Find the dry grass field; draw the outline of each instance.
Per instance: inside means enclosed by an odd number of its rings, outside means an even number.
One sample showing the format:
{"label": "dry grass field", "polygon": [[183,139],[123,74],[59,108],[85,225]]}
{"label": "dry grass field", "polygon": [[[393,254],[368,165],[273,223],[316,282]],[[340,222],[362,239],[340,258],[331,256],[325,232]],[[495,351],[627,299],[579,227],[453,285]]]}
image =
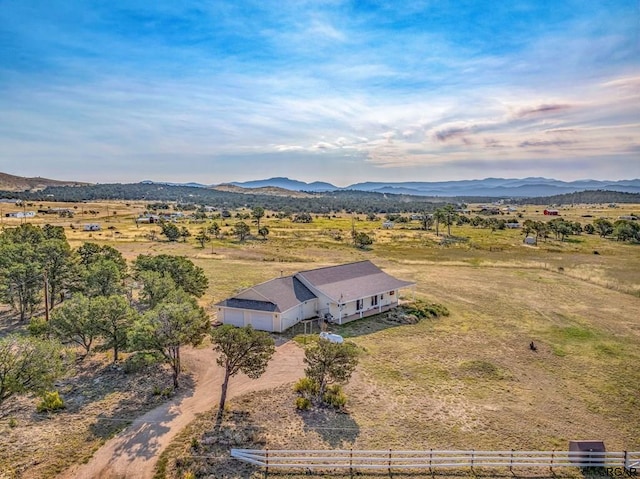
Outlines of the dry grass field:
{"label": "dry grass field", "polygon": [[[261,221],[271,230],[267,240],[256,237],[241,243],[229,234],[236,219],[217,220],[225,234],[201,248],[192,237],[207,223],[182,222],[194,235],[184,242],[150,241],[151,230],[160,231],[159,225],[136,225],[134,219],[145,209],[143,204],[116,202],[77,205],[75,218],[62,219],[39,216],[29,221],[38,224],[50,223],[64,226],[70,242],[75,248],[86,240],[115,246],[131,261],[139,254],[174,254],[187,256],[204,269],[211,284],[201,303],[207,308],[244,287],[284,274],[331,264],[369,259],[393,275],[416,282],[415,291],[405,290],[407,300],[414,296],[445,304],[452,315],[414,325],[395,326],[378,317],[352,323],[336,331],[353,339],[364,351],[358,371],[346,390],[350,399],[346,414],[327,414],[307,417],[294,411],[292,393],[286,388],[234,400],[228,427],[240,431],[248,424],[253,432],[248,443],[276,449],[294,444],[298,447],[521,449],[566,449],[568,439],[603,439],[609,450],[640,450],[640,252],[640,245],[626,244],[584,233],[562,242],[549,239],[533,247],[524,245],[520,230],[495,231],[455,225],[450,229],[455,241],[444,241],[432,231],[420,231],[417,220],[389,230],[382,229],[383,218],[370,222],[363,217],[315,217],[311,224],[298,224],[270,215]],[[215,477],[248,477],[256,471],[232,472],[234,466],[222,458],[234,442],[233,435],[225,447],[203,446],[210,440],[210,424],[205,416],[175,444],[166,462],[168,471],[210,472]],[[600,216],[615,220],[620,215],[640,212],[640,204],[611,209],[604,206],[561,207],[561,216],[585,224]],[[376,238],[370,250],[358,250],[350,244],[353,227]],[[542,207],[520,207],[524,219],[543,219]],[[83,232],[84,223],[101,223],[100,232]],[[211,454],[220,458],[202,462],[193,457]],[[3,226],[18,225],[21,220],[3,218]],[[35,432],[38,423],[21,429],[24,434]],[[7,425],[0,424],[0,437],[5,437]],[[539,347],[536,352],[529,350],[531,340]],[[217,463],[229,469],[215,469]]]}

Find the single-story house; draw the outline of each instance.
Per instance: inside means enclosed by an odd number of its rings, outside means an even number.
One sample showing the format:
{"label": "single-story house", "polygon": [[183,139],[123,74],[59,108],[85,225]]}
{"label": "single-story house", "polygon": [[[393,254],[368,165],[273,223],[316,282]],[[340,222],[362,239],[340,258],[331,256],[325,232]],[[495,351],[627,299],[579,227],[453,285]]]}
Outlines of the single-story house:
{"label": "single-story house", "polygon": [[282,332],[303,320],[318,318],[341,324],[385,311],[398,305],[399,290],[416,284],[398,279],[384,272],[369,260],[346,264],[303,271],[290,276],[277,278],[246,289],[236,295],[217,304],[218,319],[223,323],[243,327],[251,324],[255,329],[273,332]]}
{"label": "single-story house", "polygon": [[100,231],[101,229],[101,225],[96,223],[87,223],[89,224],[85,224],[83,228],[84,231]]}

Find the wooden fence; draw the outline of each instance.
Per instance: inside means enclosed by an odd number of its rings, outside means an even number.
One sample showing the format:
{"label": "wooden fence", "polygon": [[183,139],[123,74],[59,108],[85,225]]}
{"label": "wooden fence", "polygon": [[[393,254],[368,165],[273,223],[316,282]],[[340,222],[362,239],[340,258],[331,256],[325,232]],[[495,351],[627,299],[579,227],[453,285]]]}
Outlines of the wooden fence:
{"label": "wooden fence", "polygon": [[552,469],[563,467],[591,468],[596,467],[611,468],[617,472],[634,473],[640,470],[640,452],[527,451],[424,450],[420,451],[385,450],[273,450],[231,449],[231,456],[241,461],[268,469],[319,469],[324,470],[337,469],[362,470],[431,470],[441,468],[465,468],[496,467],[513,469],[515,467],[544,467]]}

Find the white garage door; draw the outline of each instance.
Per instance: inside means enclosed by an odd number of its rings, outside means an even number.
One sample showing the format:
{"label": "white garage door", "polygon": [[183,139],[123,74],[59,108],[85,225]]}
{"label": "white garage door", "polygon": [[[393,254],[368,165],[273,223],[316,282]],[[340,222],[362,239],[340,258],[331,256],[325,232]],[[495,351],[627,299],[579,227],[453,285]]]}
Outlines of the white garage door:
{"label": "white garage door", "polygon": [[249,318],[249,323],[257,330],[273,332],[273,316],[271,313],[255,312],[251,311]]}
{"label": "white garage door", "polygon": [[240,327],[244,327],[244,314],[242,310],[228,309],[224,309],[223,312],[224,316],[223,323],[225,324],[229,324]]}

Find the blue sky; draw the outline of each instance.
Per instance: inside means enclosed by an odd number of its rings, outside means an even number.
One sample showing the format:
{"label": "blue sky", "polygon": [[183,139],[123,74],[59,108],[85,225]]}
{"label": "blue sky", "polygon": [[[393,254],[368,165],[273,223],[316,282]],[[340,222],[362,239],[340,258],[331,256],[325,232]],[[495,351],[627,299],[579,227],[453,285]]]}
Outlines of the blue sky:
{"label": "blue sky", "polygon": [[361,181],[427,181],[498,177],[546,176],[562,179],[618,179],[640,177],[640,4],[637,0],[484,2],[455,0],[389,2],[377,1],[184,1],[0,0],[0,171],[20,175],[102,182],[126,182],[146,179],[213,183],[285,176],[305,181],[324,180],[342,186]]}

